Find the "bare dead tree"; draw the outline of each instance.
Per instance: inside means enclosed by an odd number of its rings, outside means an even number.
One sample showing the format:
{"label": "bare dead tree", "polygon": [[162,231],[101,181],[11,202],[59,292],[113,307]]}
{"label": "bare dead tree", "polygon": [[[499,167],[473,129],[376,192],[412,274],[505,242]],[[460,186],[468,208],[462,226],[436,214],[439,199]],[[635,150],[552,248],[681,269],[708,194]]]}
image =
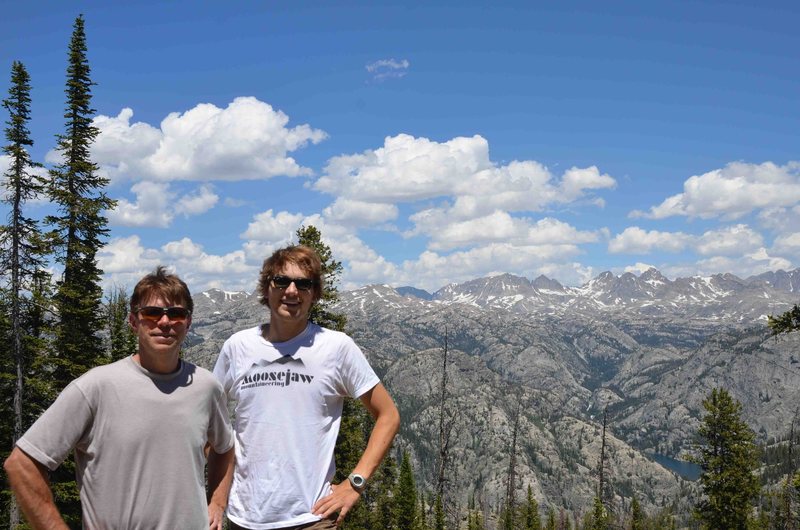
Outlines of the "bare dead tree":
{"label": "bare dead tree", "polygon": [[448,345],[448,330],[445,326],[444,345],[442,359],[442,372],[440,390],[439,438],[439,456],[436,489],[436,492],[440,499],[444,497],[445,469],[447,465],[449,449],[450,433],[450,429],[446,427],[445,415],[446,417],[447,383],[447,367]]}
{"label": "bare dead tree", "polygon": [[607,415],[607,406],[603,411],[602,433],[601,450],[598,473],[599,474],[598,497],[602,504],[606,486],[605,479],[605,463],[606,441]]}
{"label": "bare dead tree", "polygon": [[506,487],[506,507],[505,528],[510,530],[514,528],[514,518],[516,503],[515,495],[516,491],[516,449],[519,425],[520,409],[520,401],[518,398],[514,418],[511,443],[509,451],[510,455]]}
{"label": "bare dead tree", "polygon": [[790,474],[792,474],[796,471],[795,464],[794,456],[793,452],[795,443],[795,429],[798,419],[798,415],[800,415],[800,407],[796,407],[790,426],[790,430],[788,450],[789,466],[790,470]]}
{"label": "bare dead tree", "polygon": [[440,500],[442,511],[450,521],[458,521],[458,507],[453,505],[449,498],[448,491],[448,484],[452,481],[447,475],[450,464],[450,454],[453,429],[457,422],[459,414],[457,407],[452,406],[451,399],[448,390],[448,374],[449,330],[445,325],[444,342],[442,360],[442,373],[440,385],[439,432],[439,453],[436,483],[436,498]]}

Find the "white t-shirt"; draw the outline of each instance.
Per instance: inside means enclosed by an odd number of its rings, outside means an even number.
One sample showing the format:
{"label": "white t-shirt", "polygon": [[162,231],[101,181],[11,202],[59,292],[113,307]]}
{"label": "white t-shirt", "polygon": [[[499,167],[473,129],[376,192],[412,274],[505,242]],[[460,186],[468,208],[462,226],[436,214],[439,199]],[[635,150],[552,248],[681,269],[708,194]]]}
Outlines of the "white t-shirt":
{"label": "white t-shirt", "polygon": [[314,522],[321,518],[310,512],[316,501],[328,494],[335,469],[333,454],[340,425],[344,396],[359,397],[377,385],[379,380],[359,348],[347,335],[309,323],[302,333],[287,342],[273,343],[263,338],[260,326],[238,332],[225,342],[213,370],[231,401],[235,401],[236,463],[227,516],[238,525],[254,529],[270,529]]}

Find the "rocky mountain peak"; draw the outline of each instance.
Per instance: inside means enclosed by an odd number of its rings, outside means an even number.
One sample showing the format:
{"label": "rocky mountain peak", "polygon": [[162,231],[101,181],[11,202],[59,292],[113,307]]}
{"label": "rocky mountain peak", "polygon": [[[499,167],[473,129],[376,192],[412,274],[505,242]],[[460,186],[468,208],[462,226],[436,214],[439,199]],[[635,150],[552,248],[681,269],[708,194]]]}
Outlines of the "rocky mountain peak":
{"label": "rocky mountain peak", "polygon": [[532,282],[532,286],[537,290],[547,290],[551,291],[564,292],[564,286],[557,281],[549,278],[543,275],[540,275]]}

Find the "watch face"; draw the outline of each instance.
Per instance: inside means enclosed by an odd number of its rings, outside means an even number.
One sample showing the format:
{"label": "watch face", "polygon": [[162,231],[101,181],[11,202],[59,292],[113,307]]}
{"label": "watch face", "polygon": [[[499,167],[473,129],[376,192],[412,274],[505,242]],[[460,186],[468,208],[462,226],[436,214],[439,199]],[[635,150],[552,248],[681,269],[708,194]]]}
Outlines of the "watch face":
{"label": "watch face", "polygon": [[357,488],[361,488],[365,485],[365,480],[363,476],[356,474],[351,474],[349,478],[353,486]]}

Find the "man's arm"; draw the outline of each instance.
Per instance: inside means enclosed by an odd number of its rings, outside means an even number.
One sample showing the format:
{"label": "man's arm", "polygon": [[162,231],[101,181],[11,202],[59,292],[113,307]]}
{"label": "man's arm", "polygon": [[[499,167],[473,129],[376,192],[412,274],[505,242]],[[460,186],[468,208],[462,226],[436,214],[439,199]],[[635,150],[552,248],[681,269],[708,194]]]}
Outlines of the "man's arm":
{"label": "man's arm", "polygon": [[[369,438],[367,446],[358,463],[352,472],[359,474],[368,479],[375,471],[387,453],[399,428],[400,422],[399,413],[392,399],[383,385],[380,383],[360,397],[361,401],[375,419],[375,424]],[[314,506],[312,512],[326,519],[334,513],[339,512],[336,524],[340,525],[351,508],[360,499],[360,493],[352,488],[350,482],[346,480],[337,485],[332,485],[332,493],[318,501]]]}
{"label": "man's arm", "polygon": [[209,502],[208,506],[209,522],[209,528],[212,530],[222,530],[223,524],[223,516],[227,505],[229,492],[233,477],[235,454],[234,446],[228,451],[221,454],[217,453],[212,449],[208,451],[208,482]]}
{"label": "man's arm", "polygon": [[30,525],[36,530],[40,529],[69,530],[67,526],[56,507],[50,487],[46,468],[17,447],[15,447],[5,462],[4,466],[9,482],[21,509]]}

